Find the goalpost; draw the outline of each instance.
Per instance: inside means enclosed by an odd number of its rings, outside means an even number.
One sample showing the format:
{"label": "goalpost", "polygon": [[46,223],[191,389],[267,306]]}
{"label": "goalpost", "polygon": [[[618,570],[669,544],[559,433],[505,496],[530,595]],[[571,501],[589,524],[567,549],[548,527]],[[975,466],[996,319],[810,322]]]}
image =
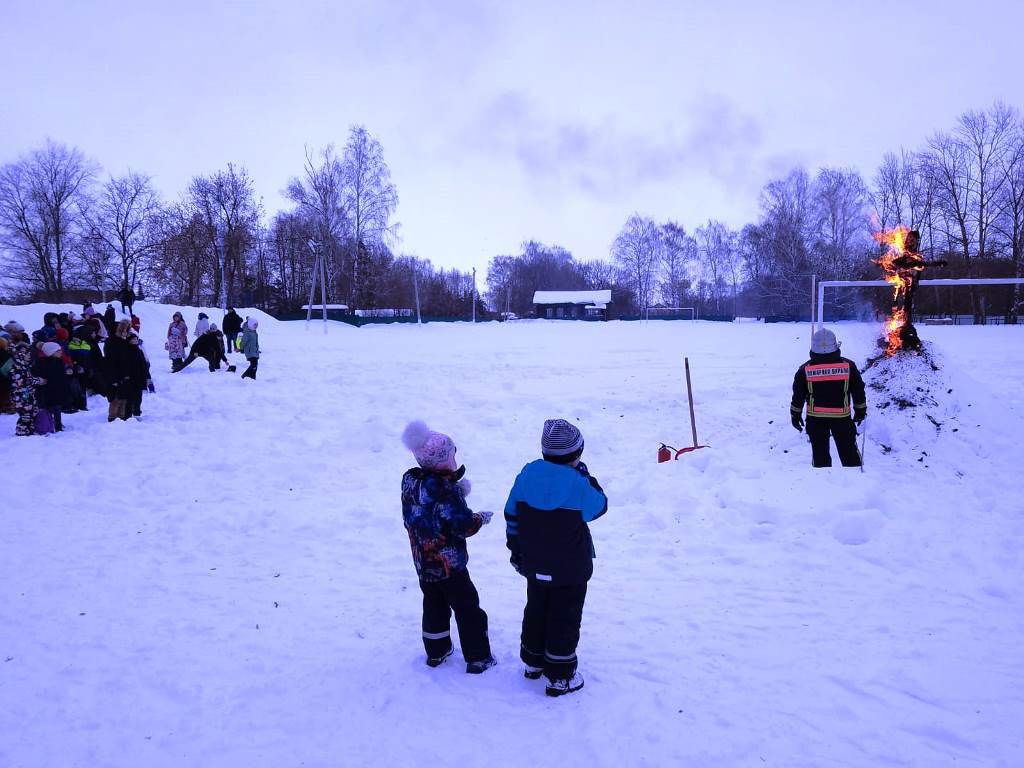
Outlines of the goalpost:
{"label": "goalpost", "polygon": [[[892,283],[884,280],[863,280],[859,281],[821,281],[817,283],[817,308],[816,319],[812,312],[811,327],[812,332],[823,325],[824,297],[826,288],[851,287],[884,287],[893,288]],[[992,285],[1001,285],[1024,284],[1024,278],[968,278],[964,279],[930,279],[918,281],[919,288],[930,286]],[[815,302],[815,288],[812,284],[812,310]]]}
{"label": "goalpost", "polygon": [[697,313],[695,308],[691,307],[648,307],[645,311],[645,319],[649,320],[652,314],[656,317],[674,316],[683,312],[688,312],[690,321],[697,319]]}

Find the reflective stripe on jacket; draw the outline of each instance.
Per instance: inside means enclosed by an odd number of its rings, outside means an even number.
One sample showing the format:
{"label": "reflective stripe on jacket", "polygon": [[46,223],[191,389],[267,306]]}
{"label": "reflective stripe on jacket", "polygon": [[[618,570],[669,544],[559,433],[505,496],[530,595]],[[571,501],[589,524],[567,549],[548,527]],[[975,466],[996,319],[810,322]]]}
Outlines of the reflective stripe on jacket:
{"label": "reflective stripe on jacket", "polygon": [[800,366],[794,377],[791,413],[800,415],[806,402],[808,417],[831,418],[848,418],[851,414],[851,400],[854,411],[866,413],[867,407],[863,380],[855,363],[839,356],[838,352],[824,354],[811,353],[811,359]]}

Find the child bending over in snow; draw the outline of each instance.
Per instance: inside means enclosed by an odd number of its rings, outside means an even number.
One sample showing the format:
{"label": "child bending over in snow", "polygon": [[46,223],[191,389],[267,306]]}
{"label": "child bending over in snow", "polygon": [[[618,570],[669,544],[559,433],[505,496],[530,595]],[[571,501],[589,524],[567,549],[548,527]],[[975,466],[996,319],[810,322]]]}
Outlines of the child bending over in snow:
{"label": "child bending over in snow", "polygon": [[455,460],[456,446],[449,436],[431,430],[421,421],[413,421],[405,429],[401,440],[413,453],[419,466],[404,472],[401,487],[402,510],[423,597],[422,631],[428,666],[437,667],[451,655],[450,618],[454,610],[462,650],[468,673],[479,674],[497,663],[491,654],[488,636],[488,616],[480,606],[478,593],[467,570],[468,556],[466,540],[489,522],[493,512],[472,512],[464,500],[470,489],[468,480],[464,478],[465,466],[459,467]]}

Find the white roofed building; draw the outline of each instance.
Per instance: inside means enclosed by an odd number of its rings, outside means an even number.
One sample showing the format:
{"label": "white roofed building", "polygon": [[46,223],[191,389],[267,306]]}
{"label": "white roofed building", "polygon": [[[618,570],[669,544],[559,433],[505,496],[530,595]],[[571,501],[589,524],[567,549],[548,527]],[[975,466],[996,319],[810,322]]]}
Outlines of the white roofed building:
{"label": "white roofed building", "polygon": [[602,290],[542,291],[535,291],[533,302],[537,318],[556,319],[608,319],[608,307],[611,302],[611,289]]}

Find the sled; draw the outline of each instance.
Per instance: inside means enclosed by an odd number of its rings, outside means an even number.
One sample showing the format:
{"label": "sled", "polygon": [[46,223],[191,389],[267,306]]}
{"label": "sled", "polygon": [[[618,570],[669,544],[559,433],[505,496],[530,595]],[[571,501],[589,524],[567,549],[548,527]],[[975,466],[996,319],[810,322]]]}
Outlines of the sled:
{"label": "sled", "polygon": [[699,444],[696,430],[689,363],[688,357],[684,357],[685,377],[686,381],[692,437],[692,446],[677,448],[662,442],[657,454],[658,463],[676,460],[683,454],[711,446]]}

